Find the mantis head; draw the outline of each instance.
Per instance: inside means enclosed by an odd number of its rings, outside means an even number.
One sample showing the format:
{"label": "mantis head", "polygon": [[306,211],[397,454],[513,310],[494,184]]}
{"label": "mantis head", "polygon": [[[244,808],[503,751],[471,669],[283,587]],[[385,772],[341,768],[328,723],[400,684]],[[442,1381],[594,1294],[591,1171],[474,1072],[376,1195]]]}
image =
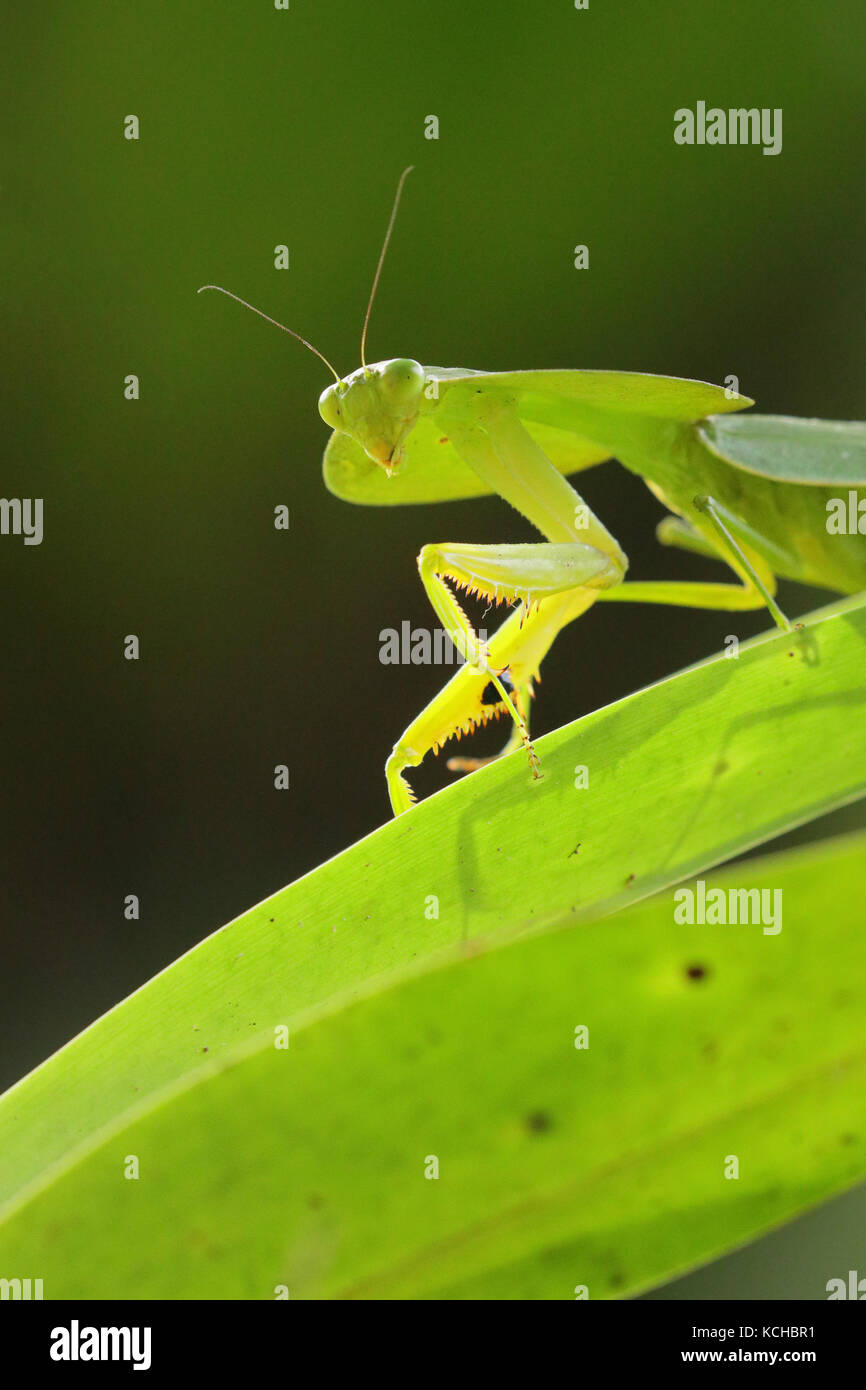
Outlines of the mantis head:
{"label": "mantis head", "polygon": [[397,358],[357,369],[349,377],[326,388],[318,399],[319,411],[326,424],[336,431],[350,435],[364,450],[369,458],[383,467],[389,475],[399,467],[405,455],[405,441],[420,413],[426,379],[423,367],[413,359]]}

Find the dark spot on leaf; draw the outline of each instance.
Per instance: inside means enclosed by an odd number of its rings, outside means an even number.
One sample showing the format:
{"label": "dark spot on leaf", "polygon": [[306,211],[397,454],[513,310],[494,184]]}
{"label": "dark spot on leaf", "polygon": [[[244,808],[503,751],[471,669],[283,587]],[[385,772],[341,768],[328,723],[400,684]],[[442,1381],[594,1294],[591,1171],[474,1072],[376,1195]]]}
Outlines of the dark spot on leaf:
{"label": "dark spot on leaf", "polygon": [[844,1146],[849,1146],[855,1143],[856,1139],[855,1135],[849,1133],[845,1133],[840,1138],[840,1143]]}
{"label": "dark spot on leaf", "polygon": [[722,759],[716,765],[714,769],[714,775],[721,775],[729,770],[729,764],[726,760]]}
{"label": "dark spot on leaf", "polygon": [[627,877],[624,882],[624,886],[627,887],[631,885],[635,880],[636,876],[634,873],[630,873]]}
{"label": "dark spot on leaf", "polygon": [[318,1193],[312,1193],[307,1198],[307,1205],[312,1209],[320,1209],[324,1203],[324,1199]]}
{"label": "dark spot on leaf", "polygon": [[440,444],[444,444],[448,442],[448,436],[444,436],[439,439]]}
{"label": "dark spot on leaf", "polygon": [[693,964],[686,967],[686,975],[688,979],[695,981],[703,980],[706,977],[708,972],[706,967],[700,964]]}
{"label": "dark spot on leaf", "polygon": [[552,1118],[548,1112],[539,1110],[532,1112],[526,1116],[525,1121],[526,1128],[532,1133],[541,1133],[550,1130],[552,1126]]}
{"label": "dark spot on leaf", "polygon": [[625,1281],[625,1277],[622,1273],[618,1272],[610,1275],[610,1288],[615,1289],[622,1287]]}

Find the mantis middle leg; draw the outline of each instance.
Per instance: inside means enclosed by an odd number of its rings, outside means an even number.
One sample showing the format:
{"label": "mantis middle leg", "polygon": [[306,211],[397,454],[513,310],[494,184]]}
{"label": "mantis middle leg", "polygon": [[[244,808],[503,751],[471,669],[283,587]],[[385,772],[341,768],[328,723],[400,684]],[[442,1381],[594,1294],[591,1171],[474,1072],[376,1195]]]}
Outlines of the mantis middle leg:
{"label": "mantis middle leg", "polygon": [[780,630],[789,632],[793,626],[775,601],[776,579],[772,570],[754,548],[739,542],[732,532],[738,520],[711,498],[695,498],[694,505],[699,513],[707,518],[707,526],[701,531],[679,517],[666,518],[657,529],[662,542],[722,560],[738,575],[741,584],[686,581],[639,581],[623,584],[615,593],[598,596],[626,602],[644,602],[729,611],[755,610],[766,606]]}

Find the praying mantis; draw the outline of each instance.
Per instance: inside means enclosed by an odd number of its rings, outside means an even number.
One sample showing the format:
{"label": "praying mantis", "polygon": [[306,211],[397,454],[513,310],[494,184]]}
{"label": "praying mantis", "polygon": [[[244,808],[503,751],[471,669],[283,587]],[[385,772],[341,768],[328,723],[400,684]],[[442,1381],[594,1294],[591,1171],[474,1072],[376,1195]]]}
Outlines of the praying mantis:
{"label": "praying mantis", "polygon": [[[737,392],[691,379],[599,370],[480,371],[423,366],[409,357],[366,363],[365,348],[371,311],[409,166],[399,180],[364,319],[359,369],[342,378],[310,342],[219,285],[202,286],[228,295],[295,337],[324,362],[336,379],[319,396],[320,416],[333,431],[324,453],[324,482],[336,497],[360,505],[410,505],[497,493],[532,523],[545,539],[537,543],[486,545],[447,541],[423,546],[417,567],[432,608],[464,661],[444,687],[406,728],[386,762],[386,781],[394,815],[408,812],[415,798],[405,774],[429,753],[501,715],[511,718],[511,733],[498,758],[524,747],[533,778],[542,773],[529,733],[529,707],[541,663],[560,631],[598,601],[623,601],[737,611],[766,608],[781,630],[792,628],[774,598],[779,576],[848,594],[866,587],[866,424],[737,413],[754,402]],[[641,478],[671,513],[657,525],[658,541],[725,562],[738,582],[626,581],[628,560],[618,542],[565,477],[613,457]],[[488,642],[480,639],[457,597],[460,589],[514,609]],[[492,758],[451,757],[450,770],[470,773]]]}

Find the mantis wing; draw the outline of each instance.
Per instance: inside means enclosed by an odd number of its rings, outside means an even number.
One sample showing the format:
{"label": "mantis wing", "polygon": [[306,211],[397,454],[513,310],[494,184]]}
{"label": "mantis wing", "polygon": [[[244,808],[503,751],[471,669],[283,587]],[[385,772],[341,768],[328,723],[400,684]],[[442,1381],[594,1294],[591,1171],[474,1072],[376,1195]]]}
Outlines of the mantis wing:
{"label": "mantis wing", "polygon": [[[638,428],[642,417],[652,421],[692,422],[714,411],[736,410],[752,403],[746,396],[727,397],[724,389],[697,381],[638,373],[548,370],[496,373],[426,367],[427,378],[436,384],[436,400],[455,393],[469,400],[473,392],[495,393],[513,400],[524,426],[563,474],[586,469],[611,457],[614,429],[606,440],[610,423]],[[324,453],[324,476],[327,488],[341,499],[364,505],[400,505],[435,502],[484,495],[491,491],[461,459],[445,433],[435,410],[421,415],[406,443],[406,458],[400,470],[389,478],[349,435],[334,432]]]}
{"label": "mantis wing", "polygon": [[778,481],[817,485],[866,485],[866,424],[859,422],[842,422],[782,416],[751,414],[742,418],[712,416],[697,426],[697,433],[712,452],[737,468]]}

